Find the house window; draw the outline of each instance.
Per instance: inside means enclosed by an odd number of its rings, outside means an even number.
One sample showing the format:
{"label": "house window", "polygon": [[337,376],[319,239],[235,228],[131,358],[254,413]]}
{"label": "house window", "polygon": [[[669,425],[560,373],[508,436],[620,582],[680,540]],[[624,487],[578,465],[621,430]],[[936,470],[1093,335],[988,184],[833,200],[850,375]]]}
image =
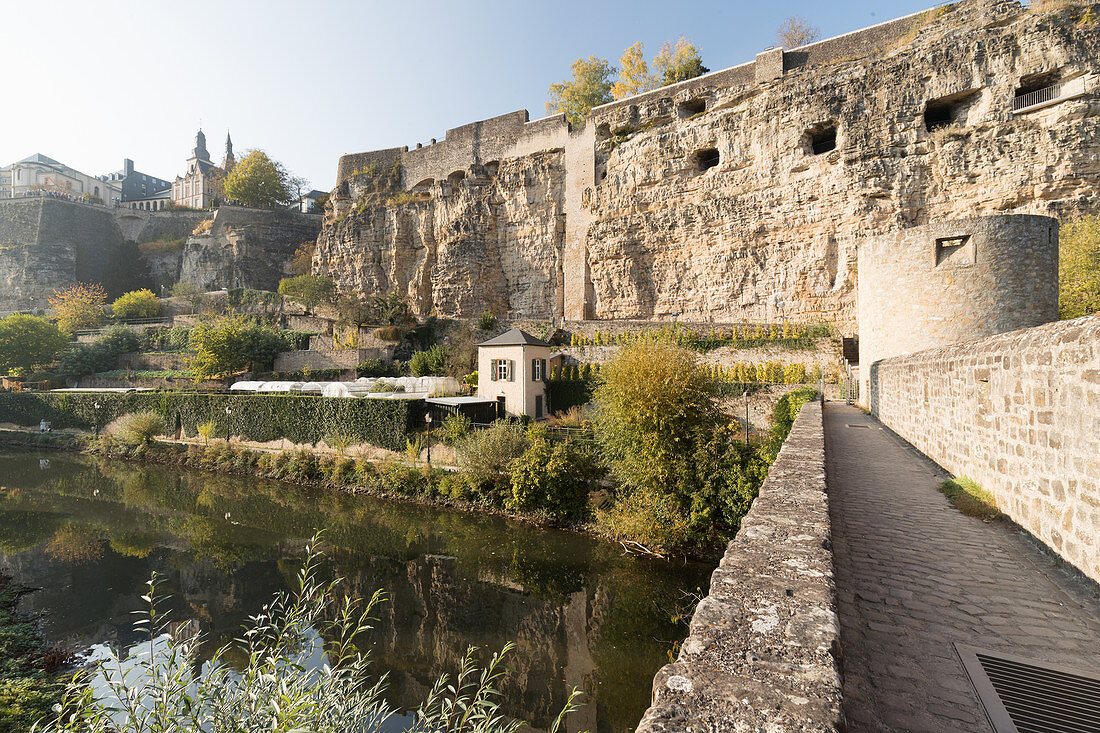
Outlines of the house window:
{"label": "house window", "polygon": [[543,381],[544,368],[545,360],[537,359],[532,359],[532,381]]}
{"label": "house window", "polygon": [[499,359],[495,361],[494,373],[495,371],[495,381],[509,381],[509,361],[505,359]]}

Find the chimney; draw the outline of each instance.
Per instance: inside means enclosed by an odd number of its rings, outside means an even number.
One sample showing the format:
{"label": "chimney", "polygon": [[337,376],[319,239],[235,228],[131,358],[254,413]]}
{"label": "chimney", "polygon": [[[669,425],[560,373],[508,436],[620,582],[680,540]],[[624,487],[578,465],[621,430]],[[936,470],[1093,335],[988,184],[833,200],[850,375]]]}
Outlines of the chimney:
{"label": "chimney", "polygon": [[128,177],[133,174],[134,170],[134,164],[131,159],[125,158],[124,161],[123,171],[125,176]]}

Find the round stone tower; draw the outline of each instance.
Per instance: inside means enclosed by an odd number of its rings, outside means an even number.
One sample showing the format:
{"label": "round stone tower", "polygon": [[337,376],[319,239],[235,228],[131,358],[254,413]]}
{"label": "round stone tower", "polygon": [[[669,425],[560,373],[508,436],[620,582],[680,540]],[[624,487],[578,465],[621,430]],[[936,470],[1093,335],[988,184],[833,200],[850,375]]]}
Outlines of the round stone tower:
{"label": "round stone tower", "polygon": [[929,224],[863,240],[858,248],[858,315],[861,403],[875,411],[877,406],[875,363],[881,359],[1043,324],[1058,318],[1058,222],[1053,218],[1031,215],[999,215]]}

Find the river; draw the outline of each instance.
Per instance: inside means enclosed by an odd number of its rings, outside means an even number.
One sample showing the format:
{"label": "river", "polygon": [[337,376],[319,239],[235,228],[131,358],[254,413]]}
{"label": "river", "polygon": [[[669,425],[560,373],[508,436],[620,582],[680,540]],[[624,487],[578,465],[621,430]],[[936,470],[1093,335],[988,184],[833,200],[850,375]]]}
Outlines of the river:
{"label": "river", "polygon": [[499,517],[167,467],[65,454],[0,453],[0,565],[22,583],[41,589],[23,599],[22,608],[43,614],[47,641],[73,651],[94,651],[106,645],[123,650],[142,640],[130,625],[152,571],[163,577],[173,620],[193,622],[208,637],[207,652],[236,635],[245,619],[293,581],[309,538],[320,529],[330,550],[328,562],[352,594],[367,598],[380,587],[390,599],[377,611],[378,621],[368,640],[376,672],[389,672],[388,700],[403,710],[415,707],[441,673],[455,673],[468,646],[497,650],[510,640],[517,644],[503,688],[505,712],[539,730],[547,728],[575,685],[586,691],[585,706],[568,720],[568,731],[631,731],[649,703],[652,675],[666,662],[698,597],[706,593],[710,566],[625,556],[617,547],[582,534],[533,526]]}

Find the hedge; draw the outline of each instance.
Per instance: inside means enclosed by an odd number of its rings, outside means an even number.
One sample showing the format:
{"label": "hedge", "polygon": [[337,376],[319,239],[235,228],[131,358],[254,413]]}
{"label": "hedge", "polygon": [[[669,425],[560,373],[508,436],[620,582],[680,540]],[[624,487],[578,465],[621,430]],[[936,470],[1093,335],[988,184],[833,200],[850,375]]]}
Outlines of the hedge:
{"label": "hedge", "polygon": [[[77,428],[89,430],[106,425],[119,416],[130,412],[152,410],[164,416],[171,431],[178,425],[189,435],[197,435],[197,426],[210,421],[216,424],[216,434],[224,435],[226,431],[226,406],[230,408],[231,433],[252,441],[267,441],[285,438],[295,443],[314,443],[337,435],[391,450],[405,451],[407,437],[423,425],[424,404],[422,400],[386,399],[329,398],[307,395],[246,395],[219,393],[133,392],[129,393],[0,393],[0,422],[36,427],[44,418],[56,429]],[[101,405],[98,416],[94,406],[97,401]]]}
{"label": "hedge", "polygon": [[552,380],[547,383],[549,410],[553,413],[565,411],[577,405],[583,405],[591,402],[594,385],[594,381],[581,379],[571,380]]}

